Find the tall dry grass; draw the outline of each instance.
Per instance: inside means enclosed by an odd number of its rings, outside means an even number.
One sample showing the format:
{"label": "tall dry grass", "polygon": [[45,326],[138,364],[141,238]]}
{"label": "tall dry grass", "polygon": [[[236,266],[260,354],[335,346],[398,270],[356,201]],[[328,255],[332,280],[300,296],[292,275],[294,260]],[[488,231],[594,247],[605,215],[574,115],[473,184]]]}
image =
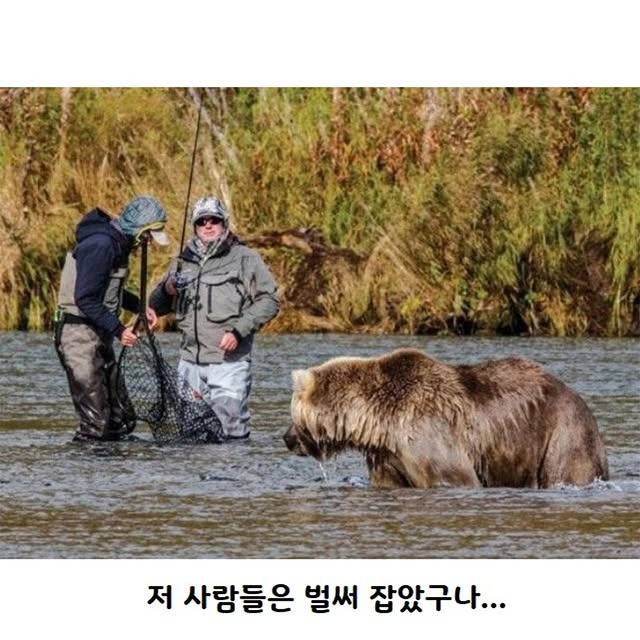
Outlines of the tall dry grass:
{"label": "tall dry grass", "polygon": [[[60,267],[80,215],[97,205],[115,214],[130,197],[147,192],[161,199],[171,214],[168,230],[178,248],[197,106],[203,100],[203,126],[192,194],[219,193],[231,206],[234,226],[242,233],[296,227],[318,227],[330,244],[354,250],[362,259],[358,270],[337,264],[328,269],[313,304],[314,327],[358,331],[529,333],[555,335],[623,335],[629,332],[640,278],[640,91],[633,89],[338,89],[152,89],[0,90],[0,327],[41,329],[50,325]],[[170,255],[153,253],[152,278],[160,275]],[[273,264],[285,270],[293,267],[276,256]]]}

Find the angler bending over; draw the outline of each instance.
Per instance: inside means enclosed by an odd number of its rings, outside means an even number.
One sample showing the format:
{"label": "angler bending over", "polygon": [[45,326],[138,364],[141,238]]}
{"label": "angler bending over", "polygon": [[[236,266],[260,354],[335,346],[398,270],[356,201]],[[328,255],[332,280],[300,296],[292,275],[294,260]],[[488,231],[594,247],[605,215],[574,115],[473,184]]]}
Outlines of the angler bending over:
{"label": "angler bending over", "polygon": [[254,334],[278,313],[278,303],[275,281],[258,253],[242,243],[229,229],[229,217],[225,206],[218,198],[206,197],[197,201],[192,212],[193,236],[180,256],[171,265],[167,273],[151,294],[150,306],[161,316],[175,309],[177,325],[182,334],[181,351],[178,372],[191,391],[194,399],[202,398],[211,405],[221,421],[226,436],[230,438],[244,438],[249,436],[249,418],[248,401],[251,385],[251,357]]}
{"label": "angler bending over", "polygon": [[[132,312],[139,312],[139,299],[124,288],[128,273],[128,263],[130,252],[143,241],[152,239],[161,244],[168,244],[168,239],[162,230],[166,222],[166,213],[158,201],[149,197],[138,197],[126,205],[116,220],[97,208],[85,215],[76,228],[76,247],[67,254],[61,278],[55,324],[55,346],[61,363],[67,375],[71,396],[80,422],[73,440],[117,440],[131,431],[134,425],[129,425],[117,397],[115,388],[116,372],[113,339],[117,338],[124,347],[133,346],[137,340],[136,334],[120,322],[119,315],[121,306]],[[153,310],[147,313],[150,329],[156,324],[157,318]]]}

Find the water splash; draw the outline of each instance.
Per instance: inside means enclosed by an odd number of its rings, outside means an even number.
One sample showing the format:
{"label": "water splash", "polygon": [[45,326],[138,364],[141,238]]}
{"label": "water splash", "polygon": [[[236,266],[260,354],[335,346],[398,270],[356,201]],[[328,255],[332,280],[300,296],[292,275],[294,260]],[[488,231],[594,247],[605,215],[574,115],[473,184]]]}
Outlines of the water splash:
{"label": "water splash", "polygon": [[587,485],[579,486],[568,484],[558,484],[555,488],[561,491],[582,492],[591,492],[612,491],[622,492],[623,488],[618,484],[612,481],[608,480],[607,481],[596,478],[593,482]]}
{"label": "water splash", "polygon": [[328,482],[328,477],[326,473],[325,469],[323,465],[319,460],[318,462],[323,478],[324,482]]}

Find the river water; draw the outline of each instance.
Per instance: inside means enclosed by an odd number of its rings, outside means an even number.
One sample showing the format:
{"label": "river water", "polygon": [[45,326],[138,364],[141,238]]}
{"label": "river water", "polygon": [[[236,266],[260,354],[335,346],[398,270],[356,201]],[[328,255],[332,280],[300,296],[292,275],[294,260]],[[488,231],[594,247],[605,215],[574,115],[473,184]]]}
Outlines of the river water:
{"label": "river water", "polygon": [[[71,444],[75,419],[64,378],[48,334],[0,333],[0,558],[164,557],[168,558],[640,558],[640,340],[596,339],[441,338],[384,336],[307,335],[259,336],[254,356],[253,420],[250,440],[220,445],[158,446],[144,427],[137,430],[140,441],[97,445]],[[474,362],[482,359],[518,355],[537,360],[583,395],[596,415],[608,453],[611,479],[585,488],[566,487],[548,490],[496,489],[375,490],[368,486],[366,466],[358,453],[347,453],[321,468],[316,461],[289,454],[281,437],[289,425],[290,370],[310,366],[339,355],[372,356],[398,347],[417,347],[450,363]],[[176,358],[177,335],[160,336],[167,357]]]}

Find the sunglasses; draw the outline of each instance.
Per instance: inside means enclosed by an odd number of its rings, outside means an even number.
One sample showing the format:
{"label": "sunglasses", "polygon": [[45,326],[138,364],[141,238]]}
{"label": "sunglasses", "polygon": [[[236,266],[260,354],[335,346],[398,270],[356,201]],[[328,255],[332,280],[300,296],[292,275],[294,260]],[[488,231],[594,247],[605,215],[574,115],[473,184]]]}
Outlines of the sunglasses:
{"label": "sunglasses", "polygon": [[222,219],[214,217],[205,217],[198,219],[195,223],[195,225],[199,227],[205,226],[208,222],[214,225],[222,223]]}

